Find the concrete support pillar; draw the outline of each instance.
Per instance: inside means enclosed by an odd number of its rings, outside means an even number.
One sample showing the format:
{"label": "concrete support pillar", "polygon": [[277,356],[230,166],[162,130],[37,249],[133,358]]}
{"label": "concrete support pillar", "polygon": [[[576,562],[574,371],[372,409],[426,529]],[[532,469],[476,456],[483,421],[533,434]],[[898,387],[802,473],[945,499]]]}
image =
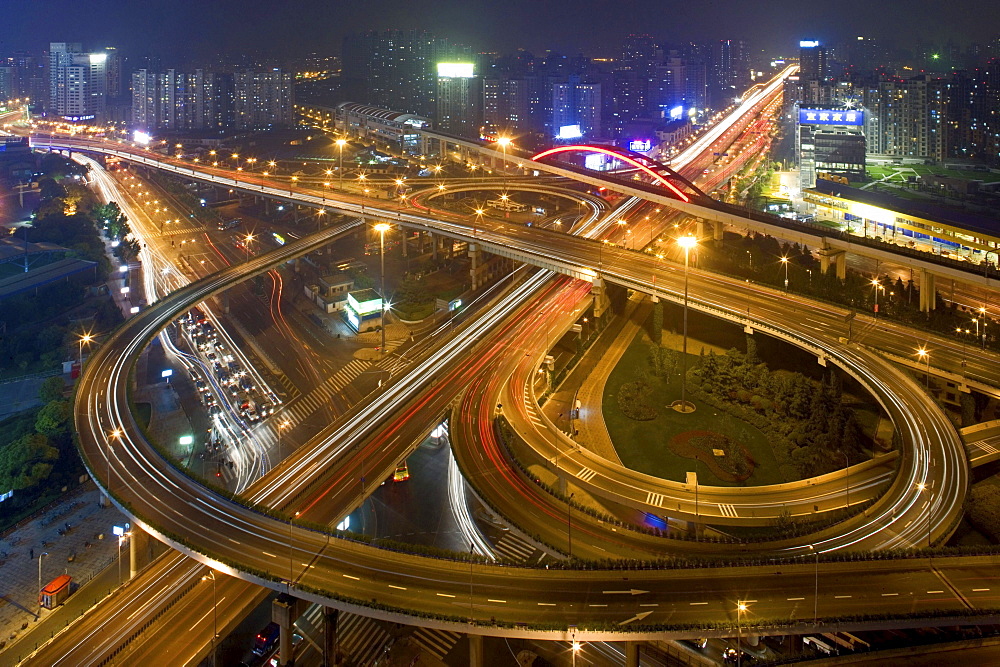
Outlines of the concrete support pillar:
{"label": "concrete support pillar", "polygon": [[130,579],[135,577],[137,573],[151,561],[151,549],[150,536],[138,526],[131,527],[131,535],[129,539],[130,572],[129,575]]}
{"label": "concrete support pillar", "polygon": [[919,278],[920,282],[919,286],[920,292],[920,312],[930,312],[936,308],[936,284],[934,275],[925,269],[920,269]]}
{"label": "concrete support pillar", "polygon": [[476,290],[480,284],[478,279],[480,271],[479,260],[479,247],[475,244],[468,244],[468,255],[470,259],[470,267],[471,289]]}
{"label": "concrete support pillar", "polygon": [[470,652],[469,663],[470,667],[484,667],[485,664],[484,659],[483,636],[479,635],[468,635],[469,639],[469,648]]}
{"label": "concrete support pillar", "polygon": [[333,667],[336,660],[337,633],[339,616],[339,610],[329,607],[324,607],[324,624],[323,629],[324,633],[323,662],[323,667]]}
{"label": "concrete support pillar", "polygon": [[820,260],[821,272],[827,274],[832,260],[835,264],[837,277],[843,281],[846,277],[846,252],[840,250],[824,247],[817,251]]}
{"label": "concrete support pillar", "polygon": [[439,240],[437,236],[433,233],[428,233],[430,238],[432,250],[432,259],[436,262],[439,258]]}
{"label": "concrete support pillar", "polygon": [[279,664],[283,667],[292,667],[294,663],[292,641],[292,625],[297,615],[295,610],[296,604],[295,598],[282,594],[272,602],[272,621],[278,624],[280,629]]}
{"label": "concrete support pillar", "polygon": [[563,476],[559,476],[557,479],[557,489],[560,494],[564,496],[568,496],[567,483],[567,479]]}
{"label": "concrete support pillar", "polygon": [[593,280],[591,293],[594,299],[594,314],[595,318],[601,317],[609,307],[609,301],[606,293],[605,284],[602,278],[597,277]]}
{"label": "concrete support pillar", "polygon": [[639,667],[639,649],[640,643],[636,641],[627,641],[625,644],[625,660],[624,667]]}
{"label": "concrete support pillar", "polygon": [[720,221],[712,221],[713,231],[713,239],[720,242],[724,239],[724,224]]}
{"label": "concrete support pillar", "polygon": [[699,239],[704,239],[708,237],[708,233],[707,224],[705,220],[701,218],[696,218],[696,233]]}
{"label": "concrete support pillar", "polygon": [[408,255],[408,251],[409,239],[410,233],[406,230],[401,229],[400,232],[402,239],[402,257],[407,259]]}

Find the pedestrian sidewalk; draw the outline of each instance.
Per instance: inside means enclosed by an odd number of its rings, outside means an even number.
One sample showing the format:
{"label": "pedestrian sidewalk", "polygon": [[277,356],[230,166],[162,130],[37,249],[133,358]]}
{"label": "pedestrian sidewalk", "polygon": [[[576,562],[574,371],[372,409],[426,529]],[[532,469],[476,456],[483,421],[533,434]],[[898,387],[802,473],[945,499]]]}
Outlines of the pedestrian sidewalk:
{"label": "pedestrian sidewalk", "polygon": [[[118,542],[111,532],[114,525],[123,526],[128,519],[113,506],[102,508],[99,503],[100,493],[90,481],[79,490],[70,494],[60,503],[7,534],[0,541],[0,641],[12,642],[30,625],[51,612],[38,609],[39,571],[42,587],[60,574],[73,576],[75,586],[85,583],[107,566],[118,554]],[[39,568],[39,556],[46,554],[42,559]]]}
{"label": "pedestrian sidewalk", "polygon": [[570,411],[573,407],[574,395],[581,405],[579,417],[571,422],[578,435],[574,438],[581,446],[604,458],[622,465],[603,418],[603,401],[607,394],[605,387],[609,376],[648,317],[652,306],[651,302],[640,295],[629,301],[622,325],[616,332],[609,326],[585,356],[585,361],[578,365],[559,389],[544,406],[545,413],[558,427],[568,431]]}

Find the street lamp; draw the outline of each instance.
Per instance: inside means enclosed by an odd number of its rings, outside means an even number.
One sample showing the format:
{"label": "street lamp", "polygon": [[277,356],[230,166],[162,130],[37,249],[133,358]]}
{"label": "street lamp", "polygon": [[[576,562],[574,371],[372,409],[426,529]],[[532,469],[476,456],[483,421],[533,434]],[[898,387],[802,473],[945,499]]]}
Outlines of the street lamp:
{"label": "street lamp", "polygon": [[737,655],[737,667],[741,666],[742,647],[742,630],[741,626],[742,614],[747,611],[748,605],[742,601],[738,601],[737,606],[737,620],[738,632]]}
{"label": "street lamp", "polygon": [[[39,554],[38,561],[38,590],[40,594],[42,589],[41,585],[42,567],[42,561],[43,557],[48,555],[47,551]],[[39,609],[41,608],[41,597],[39,594]]]}
{"label": "street lamp", "polygon": [[784,266],[784,288],[787,293],[788,290],[789,283],[788,274],[788,264],[789,260],[787,256],[783,256],[779,259]]}
{"label": "street lamp", "polygon": [[89,332],[85,334],[81,335],[78,341],[79,345],[78,361],[82,366],[82,348],[85,343],[89,345],[93,338]]}
{"label": "street lamp", "polygon": [[873,287],[874,291],[874,317],[877,318],[879,310],[878,307],[878,297],[879,291],[882,286],[877,276],[870,281],[870,283]]}
{"label": "street lamp", "polygon": [[504,174],[503,179],[503,183],[504,189],[506,189],[507,167],[507,161],[506,154],[508,145],[510,145],[512,140],[508,137],[502,136],[498,138],[496,143],[500,146],[503,153],[503,170]]}
{"label": "street lamp", "polygon": [[246,257],[246,261],[249,262],[250,248],[250,244],[255,238],[253,234],[247,234],[244,240],[245,242]]}
{"label": "street lamp", "polygon": [[290,426],[290,421],[286,420],[278,424],[278,455],[281,459],[282,450],[281,439],[283,430]]}
{"label": "street lamp", "polygon": [[570,561],[572,558],[572,528],[571,517],[572,503],[575,493],[570,493],[567,503],[567,522],[568,544],[568,554]]}
{"label": "street lamp", "polygon": [[473,233],[474,239],[477,235],[477,226],[481,225],[483,216],[485,213],[484,209],[478,207],[475,211],[476,218],[473,225]]}
{"label": "street lamp", "polygon": [[213,590],[213,634],[211,651],[213,656],[212,661],[213,667],[217,664],[216,643],[218,637],[217,612],[217,602],[216,579],[215,571],[210,569],[208,575],[202,578],[203,582],[206,578],[211,578]]}
{"label": "street lamp", "polygon": [[818,624],[818,556],[819,552],[814,547],[811,543],[808,547],[810,551],[815,556],[814,577],[814,625]]}
{"label": "street lamp", "polygon": [[[981,316],[983,326],[982,329],[982,349],[985,350],[985,345],[987,336],[986,331],[987,324],[986,311],[986,307],[981,307],[978,309]],[[978,328],[977,333],[978,335]]]}
{"label": "street lamp", "polygon": [[389,231],[392,227],[387,223],[379,223],[374,226],[375,231],[379,232],[380,236],[380,275],[381,327],[381,356],[385,356],[386,338],[386,311],[385,286],[385,253],[384,240],[385,232]]}
{"label": "street lamp", "polygon": [[107,479],[107,490],[109,501],[111,496],[111,461],[110,457],[111,447],[111,438],[120,439],[122,435],[122,431],[119,429],[115,429],[110,435],[106,442],[107,445],[106,450],[106,457],[108,470]]}
{"label": "street lamp", "polygon": [[929,389],[929,366],[930,356],[929,352],[926,348],[922,347],[915,351],[919,360],[925,361],[926,365],[925,376],[925,388]]}
{"label": "street lamp", "polygon": [[684,304],[683,327],[682,367],[681,386],[681,401],[678,412],[689,412],[688,405],[686,398],[686,376],[687,354],[688,319],[689,273],[689,260],[690,250],[697,246],[697,239],[693,236],[688,235],[677,239],[677,244],[684,249]]}
{"label": "street lamp", "polygon": [[334,141],[338,147],[339,151],[339,166],[340,186],[339,190],[343,190],[343,149],[347,142],[345,139],[341,138]]}

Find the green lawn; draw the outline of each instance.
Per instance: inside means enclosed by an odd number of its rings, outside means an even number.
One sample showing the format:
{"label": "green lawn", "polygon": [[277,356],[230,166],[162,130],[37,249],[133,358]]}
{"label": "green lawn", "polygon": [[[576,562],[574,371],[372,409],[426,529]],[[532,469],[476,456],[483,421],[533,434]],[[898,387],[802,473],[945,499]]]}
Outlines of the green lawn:
{"label": "green lawn", "polygon": [[[654,378],[650,381],[654,388],[649,400],[658,410],[657,418],[649,421],[636,421],[627,417],[620,411],[616,397],[618,388],[623,384],[633,380],[637,368],[648,368],[648,347],[640,334],[634,340],[610,376],[605,388],[603,407],[604,418],[616,450],[624,465],[632,469],[662,478],[683,482],[688,471],[696,472],[700,484],[719,486],[750,486],[774,484],[786,481],[780,477],[776,460],[765,435],[753,426],[721,414],[710,406],[692,400],[697,409],[694,413],[682,414],[667,407],[671,402],[680,398],[679,373],[668,384]],[[703,463],[674,454],[668,447],[669,439],[675,435],[690,430],[706,430],[721,433],[744,445],[758,464],[750,478],[744,483],[733,483],[720,480]],[[689,357],[689,368],[697,363],[698,356],[692,353]],[[700,350],[700,344],[689,341],[689,350]]]}
{"label": "green lawn", "polygon": [[871,166],[867,167],[868,176],[876,181],[891,174],[890,182],[906,182],[907,177],[915,174],[920,175],[933,174],[973,180],[982,180],[986,182],[1000,181],[1000,175],[988,172],[969,170],[959,170],[947,169],[943,167],[922,165],[903,165],[899,167]]}

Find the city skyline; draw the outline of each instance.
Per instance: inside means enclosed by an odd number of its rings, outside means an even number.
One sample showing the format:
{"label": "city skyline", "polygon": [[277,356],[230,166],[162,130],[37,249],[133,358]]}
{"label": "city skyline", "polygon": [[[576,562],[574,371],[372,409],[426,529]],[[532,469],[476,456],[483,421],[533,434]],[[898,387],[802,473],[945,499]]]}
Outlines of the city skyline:
{"label": "city skyline", "polygon": [[[942,18],[940,5],[924,0],[908,3],[904,13],[894,3],[847,0],[836,5],[804,5],[786,0],[768,3],[767,10],[730,0],[711,0],[695,14],[686,3],[657,3],[645,0],[620,6],[601,0],[537,3],[441,2],[426,10],[398,2],[376,2],[358,6],[333,7],[315,0],[284,6],[271,3],[224,0],[203,4],[157,0],[139,5],[108,0],[85,4],[49,0],[6,18],[7,30],[0,42],[0,51],[41,50],[49,40],[84,41],[92,48],[110,44],[137,53],[187,54],[202,55],[213,52],[259,52],[278,57],[299,56],[310,52],[339,53],[342,37],[351,31],[394,29],[424,29],[482,51],[545,50],[614,57],[623,38],[630,33],[648,33],[661,42],[701,41],[730,37],[747,39],[754,51],[774,55],[793,52],[797,40],[808,38],[833,43],[862,35],[906,46],[907,40],[932,42],[942,46],[950,40],[961,46],[996,39],[995,9],[986,0],[958,0]],[[268,16],[266,21],[247,22],[239,17]],[[595,30],[595,17],[599,17],[600,30]]]}

